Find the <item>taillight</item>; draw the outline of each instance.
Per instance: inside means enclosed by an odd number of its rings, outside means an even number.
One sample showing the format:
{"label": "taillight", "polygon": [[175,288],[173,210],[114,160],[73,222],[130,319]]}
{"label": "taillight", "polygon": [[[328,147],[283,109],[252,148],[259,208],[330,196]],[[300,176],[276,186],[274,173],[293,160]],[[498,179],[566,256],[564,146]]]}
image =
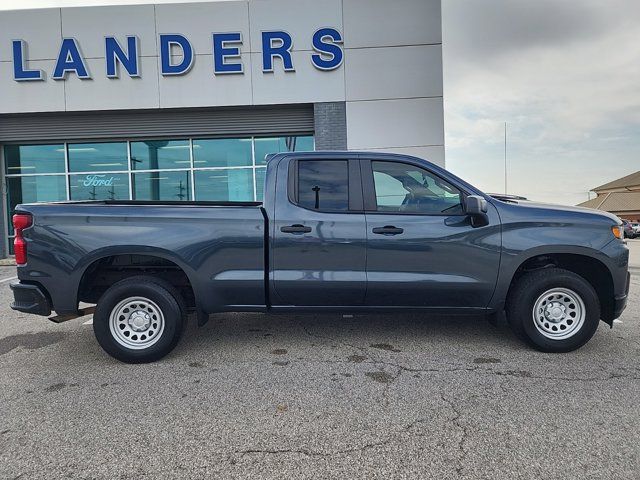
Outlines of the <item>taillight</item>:
{"label": "taillight", "polygon": [[27,263],[27,243],[23,236],[23,230],[31,226],[32,224],[32,218],[30,214],[15,214],[13,217],[13,223],[15,235],[14,242],[14,251],[16,263],[18,265],[23,265]]}

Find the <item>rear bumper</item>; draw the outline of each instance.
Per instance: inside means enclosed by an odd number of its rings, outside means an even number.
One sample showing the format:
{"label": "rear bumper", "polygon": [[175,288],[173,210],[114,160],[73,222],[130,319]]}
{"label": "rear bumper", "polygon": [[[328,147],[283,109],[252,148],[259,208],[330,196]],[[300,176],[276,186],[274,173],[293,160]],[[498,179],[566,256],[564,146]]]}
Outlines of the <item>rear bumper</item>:
{"label": "rear bumper", "polygon": [[52,309],[47,296],[39,286],[31,284],[25,284],[18,282],[9,285],[14,295],[14,302],[9,306],[14,310],[22,312],[45,316],[50,316]]}

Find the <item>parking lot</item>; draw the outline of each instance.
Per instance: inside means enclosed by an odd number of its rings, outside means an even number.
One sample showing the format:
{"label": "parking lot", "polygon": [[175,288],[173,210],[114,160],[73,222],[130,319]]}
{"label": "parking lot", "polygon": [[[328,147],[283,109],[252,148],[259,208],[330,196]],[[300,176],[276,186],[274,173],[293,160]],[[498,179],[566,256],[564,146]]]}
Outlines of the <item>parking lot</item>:
{"label": "parking lot", "polygon": [[146,365],[126,365],[109,358],[95,342],[88,316],[56,326],[43,318],[10,311],[9,279],[16,274],[13,267],[0,267],[0,477],[11,478],[543,478],[638,479],[640,457],[640,240],[632,241],[632,281],[629,306],[612,330],[602,323],[593,340],[577,352],[562,355],[542,354],[521,345],[502,322],[496,327],[481,319],[460,317],[391,316],[292,315],[274,317],[250,314],[219,315],[200,330],[192,324],[177,349],[163,361]]}

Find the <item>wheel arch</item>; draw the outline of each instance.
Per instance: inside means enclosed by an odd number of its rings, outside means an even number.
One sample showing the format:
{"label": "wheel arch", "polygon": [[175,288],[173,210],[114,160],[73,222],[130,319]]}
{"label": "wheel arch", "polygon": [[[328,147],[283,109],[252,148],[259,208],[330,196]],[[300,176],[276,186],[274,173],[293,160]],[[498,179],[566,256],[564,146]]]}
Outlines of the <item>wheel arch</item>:
{"label": "wheel arch", "polygon": [[[130,246],[124,247],[120,246],[116,248],[110,247],[96,250],[82,260],[80,265],[76,267],[77,274],[76,295],[76,304],[83,300],[87,286],[95,278],[91,278],[103,265],[113,265],[114,260],[124,261],[115,266],[121,268],[121,275],[115,275],[118,280],[139,275],[155,275],[177,286],[170,278],[164,278],[168,275],[160,275],[160,269],[172,269],[185,276],[181,283],[186,282],[191,292],[193,306],[197,309],[199,305],[199,300],[195,280],[196,274],[194,270],[176,254],[168,250],[145,246]],[[125,259],[130,258],[129,264]]]}
{"label": "wheel arch", "polygon": [[525,252],[511,261],[507,272],[501,272],[500,287],[502,294],[494,298],[500,299],[500,303],[492,307],[500,310],[504,309],[504,303],[509,296],[513,287],[521,276],[527,272],[552,267],[562,268],[577,274],[590,283],[597,293],[601,307],[601,319],[611,325],[613,321],[614,299],[614,283],[612,274],[606,262],[602,253],[597,250],[586,248],[567,247],[550,250],[545,248],[538,248]]}

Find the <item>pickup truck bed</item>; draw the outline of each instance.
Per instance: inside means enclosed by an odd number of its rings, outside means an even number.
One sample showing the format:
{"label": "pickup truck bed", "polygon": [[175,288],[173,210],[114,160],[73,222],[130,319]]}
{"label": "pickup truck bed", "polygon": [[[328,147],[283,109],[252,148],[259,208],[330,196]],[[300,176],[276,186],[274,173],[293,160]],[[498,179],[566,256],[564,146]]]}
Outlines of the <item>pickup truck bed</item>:
{"label": "pickup truck bed", "polygon": [[[195,296],[200,300],[203,311],[212,312],[238,308],[245,310],[265,310],[265,215],[260,203],[159,202],[96,201],[92,202],[67,202],[29,205],[28,209],[36,220],[31,235],[39,241],[29,243],[29,267],[19,269],[19,279],[27,281],[36,281],[44,287],[54,301],[57,314],[68,314],[77,311],[79,301],[96,301],[95,295],[111,284],[115,272],[140,266],[143,272],[157,267],[143,258],[152,252],[155,258],[178,263],[189,279]],[[104,258],[107,251],[110,258],[125,255],[130,256],[130,266],[121,260],[107,270],[105,263],[95,263]],[[106,277],[99,284],[93,283],[92,290],[79,288],[85,278],[94,276],[98,270]],[[168,275],[174,275],[166,262]]]}

